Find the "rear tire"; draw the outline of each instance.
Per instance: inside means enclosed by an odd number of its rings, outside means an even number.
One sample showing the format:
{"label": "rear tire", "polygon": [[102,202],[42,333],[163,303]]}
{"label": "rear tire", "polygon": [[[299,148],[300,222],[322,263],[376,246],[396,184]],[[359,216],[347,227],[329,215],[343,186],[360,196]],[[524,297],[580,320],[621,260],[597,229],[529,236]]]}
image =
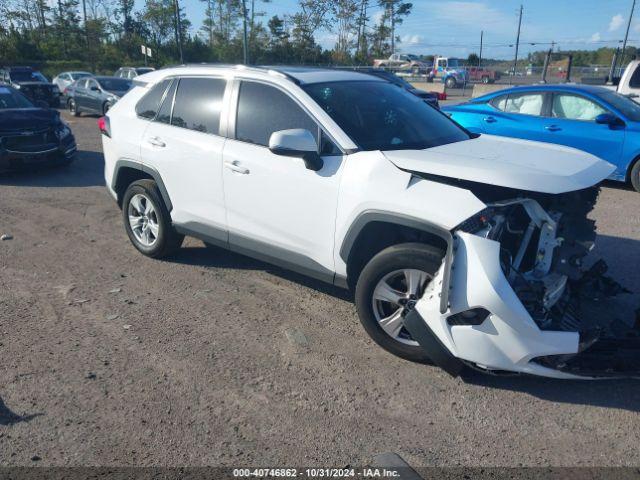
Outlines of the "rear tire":
{"label": "rear tire", "polygon": [[637,160],[631,171],[630,176],[631,183],[634,189],[638,192],[640,192],[640,160]]}
{"label": "rear tire", "polygon": [[122,210],[125,229],[133,245],[144,255],[154,258],[162,258],[170,255],[179,249],[184,239],[184,235],[178,234],[172,225],[170,215],[163,201],[156,183],[152,180],[145,179],[133,182],[127,189],[123,198]]}
{"label": "rear tire", "polygon": [[450,88],[455,88],[457,84],[456,80],[452,77],[450,77],[446,79],[445,84],[446,87],[452,89]]}
{"label": "rear tire", "polygon": [[[404,243],[389,247],[378,253],[366,264],[357,281],[355,293],[355,302],[360,320],[365,330],[376,343],[389,352],[397,356],[414,362],[432,363],[422,347],[415,342],[401,324],[402,318],[422,295],[426,286],[434,277],[442,262],[444,252],[432,246],[420,243]],[[390,285],[393,293],[403,293],[398,304],[379,299]],[[410,277],[415,276],[419,285],[418,289],[412,289]],[[392,317],[396,318],[395,327],[391,325]],[[425,276],[419,277],[421,271]]]}

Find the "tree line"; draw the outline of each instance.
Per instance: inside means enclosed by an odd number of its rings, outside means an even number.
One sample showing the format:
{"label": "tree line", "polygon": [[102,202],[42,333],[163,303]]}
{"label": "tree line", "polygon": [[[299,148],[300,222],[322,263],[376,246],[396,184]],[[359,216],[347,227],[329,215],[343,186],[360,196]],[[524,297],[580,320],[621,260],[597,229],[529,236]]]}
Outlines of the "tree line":
{"label": "tree line", "polygon": [[[284,15],[268,16],[265,10],[272,0],[200,0],[205,18],[201,25],[194,25],[186,15],[180,0],[146,0],[142,8],[136,9],[133,0],[0,0],[0,64],[34,64],[53,74],[61,70],[80,68],[107,73],[123,65],[139,65],[145,62],[140,45],[146,45],[152,49],[151,65],[156,66],[179,63],[182,56],[184,63],[213,62],[241,63],[243,57],[243,40],[246,28],[249,62],[253,64],[329,64],[346,65],[369,64],[372,58],[389,56],[400,40],[396,29],[412,11],[412,4],[401,0],[298,0],[294,12]],[[318,39],[320,34],[329,35],[333,43],[333,48],[323,48]]]}

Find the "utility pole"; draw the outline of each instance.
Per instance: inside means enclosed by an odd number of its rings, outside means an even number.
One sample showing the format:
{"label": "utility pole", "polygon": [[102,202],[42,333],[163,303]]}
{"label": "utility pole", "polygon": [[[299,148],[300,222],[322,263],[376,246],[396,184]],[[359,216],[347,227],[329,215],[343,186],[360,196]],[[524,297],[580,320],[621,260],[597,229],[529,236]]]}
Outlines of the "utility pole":
{"label": "utility pole", "polygon": [[247,21],[247,17],[246,0],[242,0],[243,16],[243,62],[246,66],[248,63],[248,42]]}
{"label": "utility pole", "polygon": [[481,66],[483,49],[483,31],[481,31],[480,46],[479,58],[478,63],[478,68],[482,67]]}
{"label": "utility pole", "polygon": [[513,75],[515,78],[516,72],[519,46],[521,27],[522,17],[523,11],[523,7],[522,5],[520,6],[519,17],[518,28],[517,33],[517,37],[515,49],[515,55],[513,69]]}
{"label": "utility pole", "polygon": [[395,54],[395,17],[394,6],[393,2],[389,2],[389,9],[391,16],[391,50],[392,54]]}
{"label": "utility pole", "polygon": [[626,51],[626,48],[628,37],[629,32],[632,19],[635,8],[636,0],[633,0],[632,7],[630,12],[627,26],[622,49],[621,61],[621,65],[624,66],[624,59]]}
{"label": "utility pole", "polygon": [[179,0],[174,0],[175,28],[175,34],[178,50],[180,62],[182,64],[184,63],[183,54],[182,44],[181,27],[180,13]]}

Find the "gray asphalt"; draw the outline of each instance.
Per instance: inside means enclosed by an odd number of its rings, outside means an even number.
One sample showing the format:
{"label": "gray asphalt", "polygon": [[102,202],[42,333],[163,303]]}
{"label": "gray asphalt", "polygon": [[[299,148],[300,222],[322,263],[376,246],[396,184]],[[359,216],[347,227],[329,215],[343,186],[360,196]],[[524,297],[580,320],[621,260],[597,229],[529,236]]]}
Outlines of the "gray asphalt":
{"label": "gray asphalt", "polygon": [[[128,243],[119,210],[103,187],[103,162],[95,118],[67,118],[77,137],[81,153],[76,163],[67,168],[0,177],[0,233],[11,233],[14,239],[0,242],[0,465],[121,465],[330,466],[361,465],[381,452],[397,452],[413,466],[516,466],[525,465],[586,466],[639,465],[640,393],[638,381],[567,382],[525,377],[498,378],[471,374],[455,380],[436,368],[399,360],[374,345],[360,327],[351,299],[341,291],[242,256],[206,247],[189,239],[174,260],[160,261],[144,258]],[[599,250],[610,263],[612,274],[636,292],[640,291],[640,195],[625,188],[606,184],[594,215],[599,224]]]}

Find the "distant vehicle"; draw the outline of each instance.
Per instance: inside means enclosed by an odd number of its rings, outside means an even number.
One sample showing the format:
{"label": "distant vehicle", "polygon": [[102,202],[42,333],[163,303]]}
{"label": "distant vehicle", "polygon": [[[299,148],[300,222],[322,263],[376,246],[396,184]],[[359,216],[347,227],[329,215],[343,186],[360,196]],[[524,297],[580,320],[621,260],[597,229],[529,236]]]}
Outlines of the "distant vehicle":
{"label": "distant vehicle", "polygon": [[138,76],[156,70],[152,67],[121,67],[114,73],[114,77],[116,77],[128,79],[132,79]]}
{"label": "distant vehicle", "polygon": [[438,78],[440,78],[447,88],[455,88],[463,86],[468,82],[468,75],[458,59],[435,56],[433,66],[429,73],[429,79],[432,80]]}
{"label": "distant vehicle", "polygon": [[617,167],[609,178],[616,181],[631,183],[636,190],[640,192],[640,105],[626,97],[603,87],[565,84],[561,85],[541,85],[511,88],[492,93],[459,105],[442,107],[456,121],[472,132],[512,137],[558,144],[576,148],[600,157]]}
{"label": "distant vehicle", "polygon": [[38,71],[30,67],[24,67],[5,67],[0,69],[0,84],[9,85],[16,89],[20,90],[23,95],[35,102],[38,101],[46,102],[49,107],[56,108],[60,105],[60,91],[57,86],[49,82],[47,78]]}
{"label": "distant vehicle", "polygon": [[374,67],[383,68],[394,68],[400,70],[410,70],[416,73],[426,72],[427,64],[420,60],[418,56],[411,54],[404,54],[396,53],[385,59],[374,59],[373,64]]}
{"label": "distant vehicle", "polygon": [[423,99],[427,103],[435,108],[439,108],[438,95],[437,93],[429,92],[416,88],[407,81],[391,72],[380,68],[371,68],[363,70],[359,69],[358,71],[384,79],[398,86]]}
{"label": "distant vehicle", "polygon": [[103,115],[131,88],[131,81],[127,79],[114,77],[100,76],[88,77],[79,79],[66,89],[67,103],[67,107],[70,113],[74,116],[78,116],[83,112]]}
{"label": "distant vehicle", "polygon": [[76,145],[74,137],[69,127],[61,120],[59,112],[48,107],[40,108],[20,92],[12,87],[5,85],[0,85],[0,137],[2,141],[0,149],[0,171],[15,170],[23,168],[32,168],[38,165],[63,165],[72,162],[76,153]]}
{"label": "distant vehicle", "polygon": [[631,98],[636,102],[640,102],[640,60],[633,60],[628,65],[616,85],[608,85],[604,87],[616,91],[616,92]]}
{"label": "distant vehicle", "polygon": [[473,81],[480,82],[484,84],[490,84],[494,83],[501,78],[500,72],[480,67],[467,67],[468,80]]}
{"label": "distant vehicle", "polygon": [[60,92],[64,92],[65,88],[72,84],[75,81],[81,78],[90,76],[94,75],[92,73],[83,71],[70,71],[66,72],[62,72],[54,77],[51,82],[59,88]]}

